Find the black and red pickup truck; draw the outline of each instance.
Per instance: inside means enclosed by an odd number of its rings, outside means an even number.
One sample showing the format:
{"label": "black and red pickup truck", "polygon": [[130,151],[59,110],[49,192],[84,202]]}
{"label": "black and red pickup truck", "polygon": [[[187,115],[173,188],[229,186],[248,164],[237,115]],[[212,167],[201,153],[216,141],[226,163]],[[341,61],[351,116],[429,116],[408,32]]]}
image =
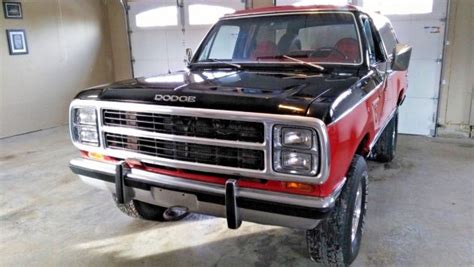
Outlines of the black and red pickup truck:
{"label": "black and red pickup truck", "polygon": [[178,207],[188,211],[227,218],[228,228],[237,229],[243,221],[305,229],[310,258],[319,263],[349,265],[358,254],[366,210],[368,173],[365,159],[372,159],[385,162],[393,159],[397,140],[397,112],[405,97],[407,88],[407,70],[411,53],[410,46],[399,44],[389,21],[381,15],[368,13],[355,6],[288,6],[240,11],[222,18],[209,31],[184,71],[158,76],[134,79],[88,89],[79,93],[70,106],[70,131],[73,143],[81,151],[81,157],[71,160],[70,167],[85,182],[111,192],[119,208],[129,215],[146,219],[164,221],[166,212]]}

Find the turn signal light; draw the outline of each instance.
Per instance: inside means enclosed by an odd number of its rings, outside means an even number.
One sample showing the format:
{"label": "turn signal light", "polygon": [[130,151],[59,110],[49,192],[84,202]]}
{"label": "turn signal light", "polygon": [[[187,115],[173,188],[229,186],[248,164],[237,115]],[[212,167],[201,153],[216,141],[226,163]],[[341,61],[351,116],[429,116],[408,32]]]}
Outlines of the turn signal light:
{"label": "turn signal light", "polygon": [[88,157],[92,159],[99,160],[105,160],[105,156],[102,154],[94,152],[88,152]]}
{"label": "turn signal light", "polygon": [[283,184],[285,184],[285,188],[287,189],[296,190],[304,192],[312,192],[314,189],[313,185],[303,183],[293,182],[287,182]]}
{"label": "turn signal light", "polygon": [[116,162],[117,160],[113,158],[96,152],[84,151],[80,151],[80,153],[82,157],[96,160],[101,161],[107,161]]}

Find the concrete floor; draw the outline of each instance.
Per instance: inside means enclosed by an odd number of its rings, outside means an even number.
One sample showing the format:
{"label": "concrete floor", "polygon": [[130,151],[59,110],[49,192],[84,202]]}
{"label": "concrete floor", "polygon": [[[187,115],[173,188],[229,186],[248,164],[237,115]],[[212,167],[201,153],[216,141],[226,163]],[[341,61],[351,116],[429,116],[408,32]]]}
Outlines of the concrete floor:
{"label": "concrete floor", "polygon": [[[307,257],[303,231],[245,223],[239,230],[228,230],[223,219],[197,215],[191,215],[181,222],[159,223],[135,220],[121,214],[115,207],[109,194],[82,184],[68,169],[68,160],[78,154],[69,141],[65,126],[21,136],[0,140],[0,266],[52,265],[69,266],[83,265],[98,266],[126,265],[171,266],[309,266],[313,264]],[[354,266],[474,266],[474,142],[409,136],[400,136],[397,159],[391,164],[370,163],[369,208],[365,233],[361,250]]]}

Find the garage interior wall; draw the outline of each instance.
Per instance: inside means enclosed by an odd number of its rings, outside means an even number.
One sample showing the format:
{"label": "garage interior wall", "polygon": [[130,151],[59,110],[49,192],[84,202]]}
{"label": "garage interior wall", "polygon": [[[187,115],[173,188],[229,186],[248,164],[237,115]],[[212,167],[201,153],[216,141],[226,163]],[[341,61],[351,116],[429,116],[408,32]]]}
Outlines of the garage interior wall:
{"label": "garage interior wall", "polygon": [[[0,137],[4,137],[56,126],[66,123],[69,103],[76,93],[89,86],[110,82],[114,80],[114,75],[120,76],[122,74],[114,74],[106,1],[90,0],[73,1],[69,0],[22,0],[23,19],[8,19],[0,18],[1,25],[0,44]],[[8,50],[5,29],[25,29],[29,51],[27,55],[10,56]]]}
{"label": "garage interior wall", "polygon": [[108,16],[108,20],[110,32],[110,43],[112,51],[114,72],[114,80],[117,81],[128,79],[133,77],[131,68],[130,59],[130,52],[128,40],[127,25],[127,21],[125,12],[121,0],[106,0]]}
{"label": "garage interior wall", "polygon": [[[438,123],[440,127],[438,130],[439,136],[468,135],[474,125],[474,20],[474,1],[470,0],[451,0],[448,27],[448,44],[445,51],[445,63],[440,97]],[[474,133],[470,133],[472,137]]]}

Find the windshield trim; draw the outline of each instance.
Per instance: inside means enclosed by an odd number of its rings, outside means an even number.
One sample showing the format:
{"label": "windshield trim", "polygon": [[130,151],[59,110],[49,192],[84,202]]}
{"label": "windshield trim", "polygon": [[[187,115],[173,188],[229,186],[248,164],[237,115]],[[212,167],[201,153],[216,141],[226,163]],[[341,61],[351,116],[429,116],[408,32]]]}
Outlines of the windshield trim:
{"label": "windshield trim", "polygon": [[[257,17],[277,16],[298,15],[302,14],[306,15],[317,14],[349,14],[352,16],[356,30],[359,44],[360,59],[359,63],[335,62],[329,62],[307,61],[308,63],[330,65],[358,66],[364,65],[365,61],[363,54],[363,49],[361,36],[359,26],[354,12],[346,11],[336,11],[294,11],[282,13],[272,13],[252,15],[238,15],[230,17],[223,17],[215,24],[212,27],[201,41],[192,60],[189,64],[206,64],[206,62],[201,62],[197,60],[202,51],[204,46],[206,42],[210,36],[215,30],[218,25],[220,21],[234,20],[245,19]],[[273,63],[277,64],[286,63],[292,63],[289,61],[268,61],[251,60],[247,61],[230,61],[230,63],[240,64],[251,63],[255,63],[259,64],[266,63]]]}

